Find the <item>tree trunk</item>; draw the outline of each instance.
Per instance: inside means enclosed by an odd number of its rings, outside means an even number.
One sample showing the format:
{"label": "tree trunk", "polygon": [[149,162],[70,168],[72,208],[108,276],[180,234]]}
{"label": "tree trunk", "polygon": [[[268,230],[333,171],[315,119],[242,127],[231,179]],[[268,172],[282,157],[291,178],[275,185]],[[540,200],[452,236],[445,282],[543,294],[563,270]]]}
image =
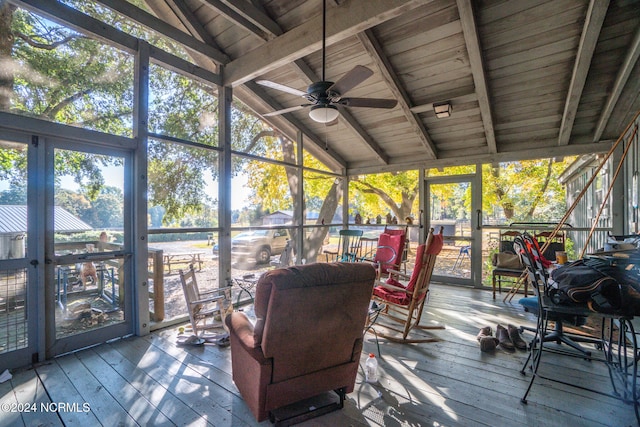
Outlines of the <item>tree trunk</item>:
{"label": "tree trunk", "polygon": [[549,185],[551,179],[553,159],[548,159],[547,168],[547,172],[541,188],[534,200],[527,214],[527,219],[533,218],[535,210],[543,198]]}
{"label": "tree trunk", "polygon": [[[312,229],[306,237],[302,250],[297,249],[297,241],[298,229],[293,229],[291,233],[293,241],[293,251],[298,260],[305,259],[307,263],[316,262],[321,250],[323,243],[328,231],[328,227],[318,227]],[[339,183],[334,182],[321,206],[319,217],[316,224],[321,225],[324,219],[331,222],[342,196],[342,188]],[[295,202],[298,200],[298,177],[296,168],[289,167],[285,167],[291,195],[294,202],[294,218],[306,218],[306,208],[304,205],[300,206]],[[293,143],[286,138],[279,136],[283,153],[283,157],[284,161],[294,163],[295,157]]]}

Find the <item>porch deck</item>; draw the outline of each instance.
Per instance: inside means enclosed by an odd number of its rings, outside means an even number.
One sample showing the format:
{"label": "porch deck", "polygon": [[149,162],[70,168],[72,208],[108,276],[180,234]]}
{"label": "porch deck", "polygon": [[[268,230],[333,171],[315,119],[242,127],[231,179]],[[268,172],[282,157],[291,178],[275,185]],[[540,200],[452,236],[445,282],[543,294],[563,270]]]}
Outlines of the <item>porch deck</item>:
{"label": "porch deck", "polygon": [[[380,381],[376,386],[363,382],[363,375],[359,375],[354,392],[347,396],[346,408],[302,424],[316,426],[373,425],[504,426],[525,425],[548,426],[622,426],[637,425],[633,407],[610,397],[538,379],[525,406],[519,403],[530,378],[519,373],[527,352],[508,353],[499,350],[492,354],[481,353],[475,337],[480,327],[490,325],[495,330],[496,323],[534,326],[534,317],[522,311],[518,304],[505,304],[500,300],[492,301],[491,292],[455,287],[434,285],[425,315],[426,320],[446,325],[447,329],[432,332],[443,340],[431,344],[403,345],[381,340]],[[186,348],[175,346],[176,327],[156,332],[146,337],[123,339],[54,359],[35,367],[15,372],[11,381],[0,384],[0,426],[62,425],[197,425],[234,426],[257,425],[231,380],[230,350],[212,345]],[[545,354],[543,370],[607,392],[611,390],[607,368],[600,363]],[[377,352],[374,336],[368,334],[362,356],[362,367],[368,352]],[[58,405],[57,411],[46,412],[52,402]],[[11,412],[6,409],[23,409],[23,412]]]}

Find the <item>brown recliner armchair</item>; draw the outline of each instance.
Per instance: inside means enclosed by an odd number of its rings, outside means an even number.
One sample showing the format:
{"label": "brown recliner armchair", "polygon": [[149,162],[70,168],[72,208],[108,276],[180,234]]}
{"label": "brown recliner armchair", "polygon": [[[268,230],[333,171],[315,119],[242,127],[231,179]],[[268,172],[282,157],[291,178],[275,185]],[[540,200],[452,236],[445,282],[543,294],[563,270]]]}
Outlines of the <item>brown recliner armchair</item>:
{"label": "brown recliner armchair", "polygon": [[270,411],[333,390],[339,394],[341,407],[346,393],[353,391],[363,344],[363,332],[376,272],[368,263],[318,263],[269,271],[262,276],[257,285],[255,297],[255,327],[243,312],[235,312],[225,318],[230,334],[233,380],[258,422],[266,419]]}

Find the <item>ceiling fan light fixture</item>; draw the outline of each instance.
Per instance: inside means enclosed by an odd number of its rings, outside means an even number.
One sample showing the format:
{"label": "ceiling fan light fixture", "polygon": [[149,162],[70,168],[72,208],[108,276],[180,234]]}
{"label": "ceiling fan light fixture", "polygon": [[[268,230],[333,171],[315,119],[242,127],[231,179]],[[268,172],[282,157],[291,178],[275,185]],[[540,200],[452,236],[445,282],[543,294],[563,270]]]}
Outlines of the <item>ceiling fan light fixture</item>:
{"label": "ceiling fan light fixture", "polygon": [[444,102],[438,103],[433,103],[433,107],[436,117],[439,119],[443,118],[447,118],[451,116],[452,108],[451,103],[448,101]]}
{"label": "ceiling fan light fixture", "polygon": [[309,117],[313,120],[319,123],[329,123],[333,121],[338,118],[339,112],[337,108],[333,105],[317,105],[313,106],[309,112]]}

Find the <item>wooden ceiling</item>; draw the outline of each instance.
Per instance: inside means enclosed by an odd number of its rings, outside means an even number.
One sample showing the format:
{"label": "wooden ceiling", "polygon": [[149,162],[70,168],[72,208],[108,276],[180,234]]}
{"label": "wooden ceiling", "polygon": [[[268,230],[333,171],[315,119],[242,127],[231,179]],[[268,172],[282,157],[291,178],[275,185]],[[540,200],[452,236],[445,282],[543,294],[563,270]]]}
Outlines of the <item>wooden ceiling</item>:
{"label": "wooden ceiling", "polygon": [[[393,110],[350,108],[342,111],[337,125],[328,126],[312,121],[306,109],[265,119],[293,139],[298,129],[303,132],[305,147],[335,170],[352,174],[590,153],[608,150],[640,106],[640,0],[327,0],[326,79],[334,82],[356,65],[367,66],[375,74],[347,94],[351,97],[397,98],[398,104]],[[302,98],[255,84],[256,79],[266,79],[305,91],[309,83],[321,80],[322,0],[147,0],[155,16],[165,24],[162,32],[170,37],[175,28],[189,35],[187,39],[208,45],[210,55],[193,54],[199,66],[221,73],[223,84],[233,86],[233,95],[259,114],[301,104]],[[100,0],[104,5],[124,12],[140,22],[140,15],[122,0]],[[452,116],[437,120],[431,105],[444,101],[452,103]]]}

